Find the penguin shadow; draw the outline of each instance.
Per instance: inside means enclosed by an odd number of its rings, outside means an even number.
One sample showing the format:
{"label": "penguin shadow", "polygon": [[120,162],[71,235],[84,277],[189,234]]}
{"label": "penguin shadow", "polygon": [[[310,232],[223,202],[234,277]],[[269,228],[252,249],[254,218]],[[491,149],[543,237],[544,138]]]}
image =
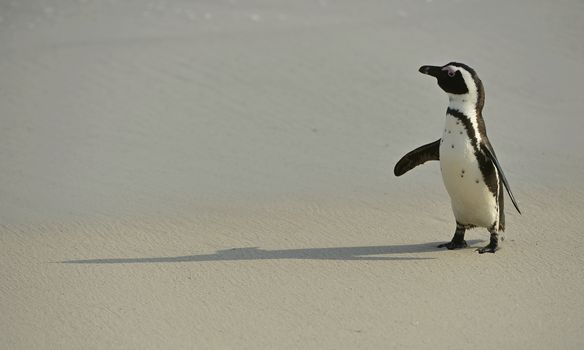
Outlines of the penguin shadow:
{"label": "penguin shadow", "polygon": [[[432,242],[428,243],[378,246],[335,247],[327,248],[314,248],[267,250],[254,247],[235,248],[217,251],[211,254],[200,254],[180,256],[125,258],[116,258],[60,261],[60,263],[69,264],[131,264],[164,263],[208,262],[223,261],[281,260],[328,260],[361,261],[394,261],[427,260],[436,259],[432,257],[404,256],[399,255],[430,252],[437,253],[446,252],[446,249],[436,247],[443,242]],[[480,240],[467,240],[470,248]]]}

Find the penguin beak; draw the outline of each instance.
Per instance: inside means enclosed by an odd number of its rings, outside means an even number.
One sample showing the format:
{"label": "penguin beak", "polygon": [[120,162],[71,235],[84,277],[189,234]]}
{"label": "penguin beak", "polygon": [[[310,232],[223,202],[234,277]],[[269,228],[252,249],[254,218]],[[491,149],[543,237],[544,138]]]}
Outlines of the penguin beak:
{"label": "penguin beak", "polygon": [[424,74],[432,76],[437,78],[440,73],[442,68],[437,66],[424,65],[419,68],[419,72],[423,73]]}

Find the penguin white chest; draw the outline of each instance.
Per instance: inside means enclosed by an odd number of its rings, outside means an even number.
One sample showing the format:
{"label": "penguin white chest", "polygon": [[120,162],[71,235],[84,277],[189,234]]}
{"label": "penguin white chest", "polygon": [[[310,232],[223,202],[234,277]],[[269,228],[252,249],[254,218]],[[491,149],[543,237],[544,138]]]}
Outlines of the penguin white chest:
{"label": "penguin white chest", "polygon": [[451,199],[452,207],[456,219],[460,224],[489,227],[498,221],[498,207],[496,198],[486,185],[476,157],[472,142],[463,123],[455,117],[447,115],[444,131],[440,146],[440,165],[444,184]]}

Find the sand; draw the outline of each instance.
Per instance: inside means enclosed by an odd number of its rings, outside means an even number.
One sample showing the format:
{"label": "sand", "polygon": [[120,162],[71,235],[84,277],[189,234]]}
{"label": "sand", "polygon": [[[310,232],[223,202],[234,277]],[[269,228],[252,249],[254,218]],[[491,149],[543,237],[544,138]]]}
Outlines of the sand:
{"label": "sand", "polygon": [[[580,349],[584,347],[584,159],[582,82],[584,78],[584,5],[578,1],[325,1],[97,1],[1,1],[0,7],[0,349]],[[507,199],[507,230],[500,251],[479,256],[473,249],[486,244],[487,230],[468,232],[469,249],[445,252],[434,246],[450,239],[455,227],[448,196],[442,185],[438,163],[429,163],[397,179],[392,172],[395,162],[409,150],[440,137],[447,100],[432,79],[416,72],[422,64],[442,65],[455,59],[475,67],[486,87],[485,119],[490,137],[524,215],[516,214]]]}

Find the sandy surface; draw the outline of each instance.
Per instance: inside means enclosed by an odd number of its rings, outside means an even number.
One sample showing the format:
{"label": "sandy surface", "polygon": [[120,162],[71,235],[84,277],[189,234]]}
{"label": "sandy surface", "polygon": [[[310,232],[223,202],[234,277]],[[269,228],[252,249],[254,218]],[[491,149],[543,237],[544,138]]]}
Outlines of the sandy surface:
{"label": "sandy surface", "polygon": [[[95,1],[0,1],[0,349],[545,349],[582,349],[584,345],[584,154],[584,98],[584,4],[579,1],[390,1]],[[485,117],[489,135],[524,214],[520,216],[507,205],[507,237],[497,254],[480,256],[473,250],[489,238],[485,229],[468,233],[472,248],[454,252],[435,249],[436,244],[450,239],[455,225],[437,163],[428,164],[398,179],[392,175],[393,164],[407,151],[440,137],[447,100],[433,80],[416,72],[422,64],[444,64],[454,59],[476,68],[487,90]]]}

